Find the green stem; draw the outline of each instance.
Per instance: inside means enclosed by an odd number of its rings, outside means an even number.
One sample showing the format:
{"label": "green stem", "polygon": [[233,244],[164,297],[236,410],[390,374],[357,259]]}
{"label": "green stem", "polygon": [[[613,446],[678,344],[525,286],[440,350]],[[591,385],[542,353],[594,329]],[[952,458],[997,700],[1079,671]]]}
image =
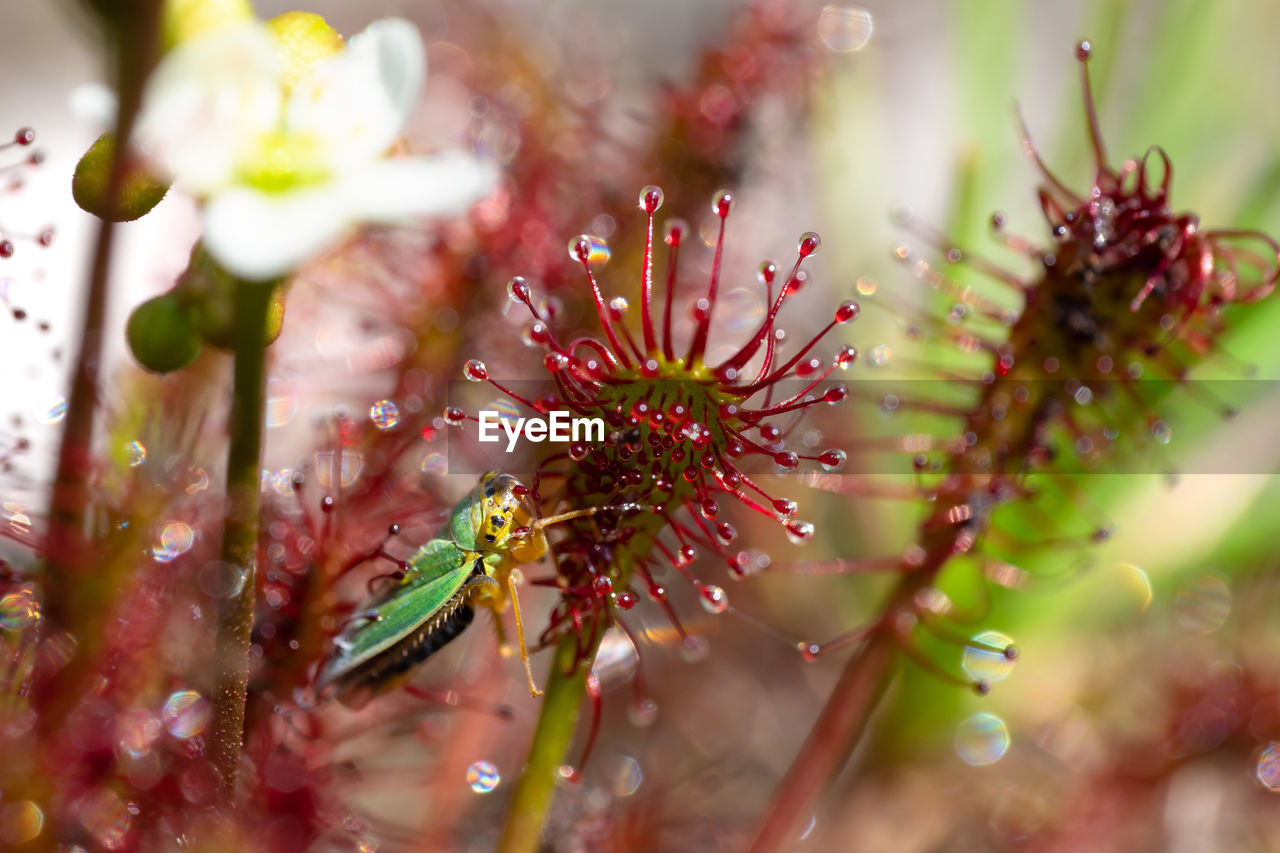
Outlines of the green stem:
{"label": "green stem", "polygon": [[227,470],[227,508],[221,548],[221,561],[243,573],[243,583],[234,594],[220,602],[218,610],[215,661],[214,717],[211,734],[212,763],[219,776],[224,804],[233,801],[243,734],[256,580],[256,563],[265,379],[265,349],[270,301],[275,284],[237,281],[234,293],[236,323],[233,342],[234,362]]}
{"label": "green stem", "polygon": [[563,637],[557,646],[529,756],[511,799],[504,828],[497,849],[501,853],[535,853],[539,848],[540,837],[558,776],[558,768],[563,764],[575,732],[588,677],[598,644],[601,630],[585,661],[578,663],[578,635],[571,633]]}

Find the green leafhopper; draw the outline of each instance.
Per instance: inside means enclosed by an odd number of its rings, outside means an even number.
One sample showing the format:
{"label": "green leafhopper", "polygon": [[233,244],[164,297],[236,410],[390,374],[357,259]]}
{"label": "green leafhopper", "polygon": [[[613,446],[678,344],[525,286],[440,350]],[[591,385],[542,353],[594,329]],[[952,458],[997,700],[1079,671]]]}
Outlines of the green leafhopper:
{"label": "green leafhopper", "polygon": [[513,606],[520,650],[532,696],[542,695],[532,678],[516,587],[515,567],[540,559],[549,549],[543,529],[548,524],[596,512],[594,508],[538,520],[528,499],[528,491],[512,474],[489,472],[481,476],[475,487],[454,506],[439,538],[432,539],[414,553],[402,578],[373,591],[334,640],[333,650],[321,666],[315,685],[318,694],[328,691],[345,705],[358,708],[375,696],[403,685],[418,665],[457,636],[473,621],[477,605],[493,611],[501,638],[499,615],[509,600]]}

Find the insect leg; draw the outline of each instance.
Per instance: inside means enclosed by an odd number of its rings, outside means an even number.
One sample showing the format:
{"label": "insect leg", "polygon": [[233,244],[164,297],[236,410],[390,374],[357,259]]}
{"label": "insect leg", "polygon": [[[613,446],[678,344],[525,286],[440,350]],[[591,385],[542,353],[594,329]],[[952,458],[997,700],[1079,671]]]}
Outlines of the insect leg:
{"label": "insect leg", "polygon": [[543,691],[537,688],[532,674],[519,604],[517,588],[516,573],[512,571],[507,573],[506,578],[507,589],[513,608],[515,618],[520,655],[525,669],[531,694],[535,698],[542,695]]}
{"label": "insect leg", "polygon": [[494,592],[485,603],[492,615],[492,621],[498,640],[500,653],[505,658],[510,656],[512,648],[505,631],[505,625],[501,613],[506,605],[501,593]]}
{"label": "insect leg", "polygon": [[[493,615],[493,625],[498,637],[500,649],[504,656],[509,654],[510,649],[501,612],[505,607],[505,603],[503,586],[494,578],[486,574],[479,574],[470,581],[464,589],[475,589],[478,594],[485,597],[483,604],[490,609]],[[529,683],[531,695],[535,697],[542,695],[542,691],[535,686],[528,657],[518,599],[516,595],[513,573],[508,573],[506,579],[506,590],[512,603],[516,621],[519,650]]]}

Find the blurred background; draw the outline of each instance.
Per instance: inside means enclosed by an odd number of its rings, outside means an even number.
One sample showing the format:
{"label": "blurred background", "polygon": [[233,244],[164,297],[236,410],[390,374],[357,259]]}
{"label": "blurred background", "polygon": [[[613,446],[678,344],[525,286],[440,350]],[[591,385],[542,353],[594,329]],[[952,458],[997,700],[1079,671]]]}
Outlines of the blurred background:
{"label": "blurred background", "polygon": [[[1275,301],[1231,317],[1222,348],[1254,371],[1211,357],[1195,375],[1220,381],[1241,415],[1226,421],[1202,400],[1172,392],[1159,414],[1172,428],[1167,461],[1076,477],[1081,493],[1046,497],[1041,515],[1009,520],[1007,530],[1051,542],[1021,563],[1008,583],[987,584],[970,569],[944,577],[942,588],[981,617],[970,630],[1013,639],[1021,652],[1015,664],[973,648],[925,650],[943,666],[998,683],[982,698],[904,663],[853,762],[827,794],[795,850],[1280,850],[1280,568],[1274,520],[1280,507],[1280,387],[1280,308]],[[951,355],[911,333],[911,316],[947,309],[891,256],[906,237],[889,214],[902,205],[958,243],[1018,266],[988,235],[990,213],[1006,211],[1011,231],[1045,242],[1034,167],[1023,154],[1012,109],[1016,100],[1047,163],[1072,187],[1086,187],[1090,163],[1074,45],[1087,36],[1102,128],[1114,163],[1160,144],[1174,163],[1173,207],[1196,211],[1206,224],[1280,232],[1280,55],[1274,50],[1280,7],[1254,2],[865,2],[855,6],[796,5],[810,50],[799,83],[755,102],[733,166],[738,199],[726,270],[747,282],[761,257],[790,258],[798,234],[811,228],[824,236],[794,332],[818,326],[832,304],[854,295],[864,313],[844,334],[864,355],[849,378],[893,384],[934,376]],[[902,553],[924,510],[913,503],[830,493],[779,477],[820,533],[801,553],[773,529],[750,533],[771,569],[740,582],[722,580],[737,614],[702,615],[693,590],[671,582],[671,597],[687,628],[709,640],[710,655],[689,654],[658,607],[636,611],[637,646],[619,637],[597,667],[604,692],[600,740],[580,782],[560,789],[553,818],[554,850],[725,850],[739,848],[840,672],[843,652],[804,663],[794,641],[826,641],[874,616],[889,579],[842,574],[838,560]],[[606,198],[649,182],[641,162],[626,166],[638,186],[610,187],[618,163],[648,143],[654,90],[695,81],[701,56],[730,39],[746,2],[494,2],[471,7],[417,0],[355,4],[317,0],[308,6],[348,36],[379,16],[402,15],[418,23],[429,46],[428,90],[409,142],[423,148],[469,145],[513,167],[537,157]],[[0,336],[5,421],[21,420],[36,449],[3,499],[7,519],[32,511],[52,465],[65,363],[45,357],[69,342],[86,273],[92,222],[70,200],[69,173],[103,125],[101,41],[71,3],[24,3],[5,8],[0,37],[0,106],[10,126],[32,125],[48,158],[0,201],[0,227],[17,232],[54,224],[58,240],[49,250],[24,244],[0,266],[0,298],[52,323],[48,334],[10,323]],[[305,452],[317,419],[340,405],[360,413],[392,391],[391,372],[356,356],[391,339],[363,319],[377,312],[359,295],[356,264],[330,263],[298,284],[274,366],[266,468],[279,473]],[[432,711],[440,797],[416,837],[441,849],[490,849],[534,717],[516,661],[497,659],[488,633],[474,631],[442,653],[429,678],[517,708],[515,721],[469,720],[455,710]],[[173,193],[154,214],[121,230],[109,328],[120,330],[132,305],[173,285],[200,227],[192,202]],[[550,99],[583,121],[585,139],[558,160],[494,118],[477,89],[490,50],[518,52]],[[457,316],[431,321],[458,336],[451,351],[521,376],[518,323],[459,323]],[[870,405],[828,415],[818,427],[830,437],[912,433],[929,427]],[[615,229],[634,244],[640,224],[572,210],[555,240]],[[110,409],[140,379],[117,335],[112,341]],[[447,473],[437,457],[421,467],[444,496],[460,495],[474,480]],[[499,310],[508,270],[476,272],[480,303]],[[605,278],[616,290],[635,286],[634,256],[618,250]],[[736,317],[716,330],[727,341],[764,308],[746,294]],[[423,759],[348,745],[373,767]],[[707,207],[700,197],[673,211],[699,227]],[[369,792],[364,808],[387,817],[399,801]],[[293,8],[273,0],[255,4],[263,18]],[[1085,542],[1100,525],[1115,529],[1103,544]],[[552,599],[533,597],[526,610],[548,610]],[[971,271],[961,280],[994,290]]]}

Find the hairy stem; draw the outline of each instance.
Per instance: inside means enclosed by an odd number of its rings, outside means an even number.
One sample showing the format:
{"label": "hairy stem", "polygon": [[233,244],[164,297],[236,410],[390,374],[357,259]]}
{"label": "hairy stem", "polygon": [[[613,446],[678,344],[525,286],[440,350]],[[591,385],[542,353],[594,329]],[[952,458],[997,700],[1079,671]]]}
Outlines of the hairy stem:
{"label": "hairy stem", "polygon": [[238,281],[235,287],[234,363],[226,487],[227,505],[221,549],[221,561],[242,574],[243,581],[237,590],[219,603],[215,652],[214,718],[211,733],[211,758],[219,777],[224,804],[233,800],[243,735],[255,593],[265,376],[265,345],[273,284]]}
{"label": "hairy stem", "polygon": [[597,632],[596,644],[582,662],[578,663],[577,636],[571,633],[563,637],[557,646],[529,756],[513,794],[503,831],[497,849],[500,853],[533,853],[539,849],[540,837],[554,790],[558,768],[563,764],[575,731],[590,669],[602,632]]}
{"label": "hairy stem", "polygon": [[802,830],[802,821],[810,817],[823,788],[837,775],[861,738],[891,679],[897,646],[892,627],[896,615],[933,576],[933,571],[917,571],[903,578],[891,594],[879,623],[864,643],[848,662],[821,713],[776,791],[773,800],[749,853],[766,853],[789,848]]}

